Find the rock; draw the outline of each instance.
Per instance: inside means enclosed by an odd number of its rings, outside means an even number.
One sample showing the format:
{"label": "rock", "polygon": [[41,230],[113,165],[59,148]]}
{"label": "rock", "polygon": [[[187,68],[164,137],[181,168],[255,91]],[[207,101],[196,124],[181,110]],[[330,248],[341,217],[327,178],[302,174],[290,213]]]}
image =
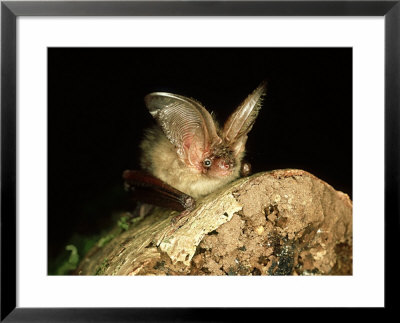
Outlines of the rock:
{"label": "rock", "polygon": [[152,213],[130,225],[127,230],[115,236],[109,243],[102,247],[96,246],[83,260],[75,273],[82,275],[276,275],[352,275],[352,202],[346,194],[334,190],[331,186],[306,171],[289,169],[260,173],[237,181],[197,202],[197,208],[174,226],[170,221],[177,213],[156,207]]}

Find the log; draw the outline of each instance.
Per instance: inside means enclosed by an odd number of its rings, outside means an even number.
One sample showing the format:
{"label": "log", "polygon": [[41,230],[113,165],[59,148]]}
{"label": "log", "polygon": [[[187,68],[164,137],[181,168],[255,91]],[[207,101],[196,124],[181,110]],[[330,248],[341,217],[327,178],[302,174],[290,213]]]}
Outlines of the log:
{"label": "log", "polygon": [[99,244],[90,251],[81,262],[75,273],[81,275],[352,275],[352,202],[347,194],[337,191],[328,184],[304,170],[287,169],[260,173],[236,181],[198,201],[196,207],[191,213],[174,224],[170,221],[178,212],[157,208],[144,217],[133,219],[125,230],[115,227],[110,233],[111,240],[105,244]]}

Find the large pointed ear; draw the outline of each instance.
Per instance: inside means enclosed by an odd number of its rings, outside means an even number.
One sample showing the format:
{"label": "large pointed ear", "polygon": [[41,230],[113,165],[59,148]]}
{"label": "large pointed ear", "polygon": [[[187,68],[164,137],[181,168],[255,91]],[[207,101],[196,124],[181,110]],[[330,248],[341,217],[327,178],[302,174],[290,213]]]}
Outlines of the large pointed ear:
{"label": "large pointed ear", "polygon": [[146,95],[145,102],[148,109],[162,129],[164,133],[171,143],[176,147],[178,156],[189,166],[197,167],[202,162],[205,153],[209,151],[212,144],[223,141],[218,136],[214,122],[211,116],[205,108],[198,102],[192,99],[170,93],[158,92]]}
{"label": "large pointed ear", "polygon": [[262,102],[263,97],[266,93],[266,82],[264,81],[247,97],[228,119],[225,124],[223,130],[222,135],[225,141],[229,144],[235,155],[238,155],[244,151],[247,135],[251,129],[258,115]]}

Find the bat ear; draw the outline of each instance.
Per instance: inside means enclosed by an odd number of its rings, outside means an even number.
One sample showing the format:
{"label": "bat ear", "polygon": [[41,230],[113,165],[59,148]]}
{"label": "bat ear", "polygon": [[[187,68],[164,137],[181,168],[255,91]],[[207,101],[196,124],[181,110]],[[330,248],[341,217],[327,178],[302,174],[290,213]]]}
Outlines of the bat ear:
{"label": "bat ear", "polygon": [[206,109],[198,102],[192,99],[170,93],[158,92],[146,95],[145,102],[148,109],[162,129],[164,133],[171,143],[176,147],[178,155],[186,164],[197,168],[204,159],[204,154],[209,151],[212,143],[221,142],[221,139],[218,137],[213,119]]}
{"label": "bat ear", "polygon": [[247,135],[251,129],[256,119],[261,108],[262,100],[266,93],[266,83],[264,80],[240,105],[231,115],[226,122],[223,129],[222,135],[225,141],[229,144],[235,155],[242,153],[244,151]]}

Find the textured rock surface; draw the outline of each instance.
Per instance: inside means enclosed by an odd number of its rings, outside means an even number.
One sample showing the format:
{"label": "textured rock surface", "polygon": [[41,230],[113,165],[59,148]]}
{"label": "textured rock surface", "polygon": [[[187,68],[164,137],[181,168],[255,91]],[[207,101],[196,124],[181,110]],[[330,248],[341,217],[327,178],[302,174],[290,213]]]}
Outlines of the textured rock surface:
{"label": "textured rock surface", "polygon": [[125,231],[117,235],[106,245],[92,249],[81,263],[76,272],[82,275],[332,275],[352,275],[352,202],[346,194],[336,191],[328,184],[308,173],[300,170],[276,170],[241,179],[199,201],[195,210],[174,227],[170,220],[178,213],[166,210],[156,209],[143,219],[137,220]]}

